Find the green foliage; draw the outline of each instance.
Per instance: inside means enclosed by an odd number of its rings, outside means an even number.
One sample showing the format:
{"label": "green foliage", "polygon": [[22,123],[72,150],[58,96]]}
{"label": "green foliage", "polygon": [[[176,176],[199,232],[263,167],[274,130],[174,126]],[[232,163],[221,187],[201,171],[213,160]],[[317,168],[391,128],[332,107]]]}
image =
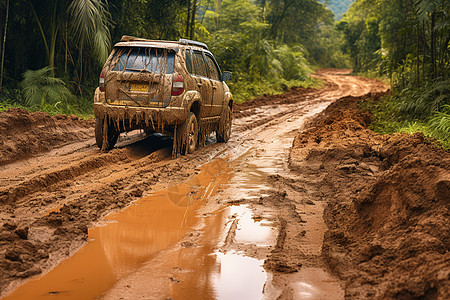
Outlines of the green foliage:
{"label": "green foliage", "polygon": [[445,105],[442,107],[442,111],[438,111],[434,112],[429,122],[430,126],[433,130],[434,135],[441,140],[442,140],[446,148],[450,148],[450,105]]}
{"label": "green foliage", "polygon": [[308,80],[309,76],[311,72],[307,61],[304,54],[305,50],[301,46],[297,46],[291,47],[287,45],[282,45],[274,50],[274,59],[277,59],[272,63],[279,66],[280,75],[284,79],[288,81],[293,80],[304,81]]}
{"label": "green foliage", "polygon": [[111,42],[109,27],[110,21],[110,15],[107,4],[99,0],[73,0],[67,9],[71,18],[70,26],[78,44],[82,46],[87,45],[92,45],[93,53],[100,63],[104,63],[109,55]]}
{"label": "green foliage", "polygon": [[119,40],[123,34],[153,39],[161,39],[176,40],[180,37],[186,37],[185,32],[185,24],[187,16],[186,9],[188,0],[109,0],[108,2],[111,9],[112,18],[115,24],[113,32],[113,40]]}
{"label": "green foliage", "polygon": [[442,107],[440,112],[433,112],[430,117],[422,118],[413,118],[401,112],[401,104],[396,97],[387,96],[377,101],[370,99],[362,104],[362,109],[368,109],[374,116],[371,124],[370,129],[381,134],[406,133],[413,134],[419,131],[426,136],[435,139],[446,149],[450,149],[450,105],[445,105]]}
{"label": "green foliage", "polygon": [[21,104],[23,103],[21,90],[19,89],[3,89],[1,94],[0,92],[0,111],[3,111],[13,107],[17,107],[24,108],[26,107]]}
{"label": "green foliage", "polygon": [[64,102],[67,102],[72,95],[65,85],[64,81],[53,76],[53,71],[50,67],[46,67],[37,71],[29,70],[24,73],[24,78],[21,85],[24,96],[25,104],[28,106],[39,106],[43,107],[47,105],[57,106]]}
{"label": "green foliage", "polygon": [[356,0],[342,21],[338,23],[337,27],[345,39],[344,51],[351,54],[355,71],[388,76],[393,90],[392,96],[380,105],[372,105],[375,109],[376,121],[372,126],[379,132],[410,132],[421,131],[426,135],[439,139],[448,149],[450,134],[450,127],[448,121],[450,97],[450,2],[443,0],[410,0],[406,1],[394,0]]}
{"label": "green foliage", "polygon": [[318,32],[315,41],[308,48],[309,53],[308,58],[312,64],[322,67],[341,68],[351,68],[351,63],[349,55],[344,53],[342,49],[342,45],[344,44],[344,40],[342,36],[337,31],[334,26],[323,24],[317,27]]}
{"label": "green foliage", "polygon": [[428,85],[423,86],[419,88],[406,88],[399,92],[398,97],[401,104],[400,107],[400,112],[414,118],[418,118],[430,115],[435,112],[438,113],[445,106],[450,105],[450,80],[443,80],[441,81],[437,81]]}
{"label": "green foliage", "polygon": [[312,84],[309,74],[311,73],[311,64],[323,66],[348,68],[350,64],[347,55],[342,52],[339,45],[342,39],[331,24],[333,15],[315,0],[296,0],[286,1],[280,0],[262,1],[259,6],[245,0],[224,0],[219,11],[215,5],[204,12],[204,24],[211,34],[204,39],[215,54],[220,64],[233,72],[233,82],[229,85],[238,101],[260,94],[278,93],[295,85],[304,86]]}
{"label": "green foliage", "polygon": [[25,107],[29,107],[33,110],[40,110],[48,112],[51,114],[65,113],[66,114],[92,114],[92,106],[91,101],[75,96],[71,93],[62,79],[53,77],[53,70],[49,67],[44,67],[43,69],[26,71],[23,76],[24,78],[21,84],[21,90],[23,95],[23,99],[22,103]]}
{"label": "green foliage", "polygon": [[[16,0],[11,2],[9,23],[7,33],[4,85],[0,98],[15,100],[2,101],[2,105],[24,105],[34,109],[42,109],[54,113],[92,112],[92,97],[102,65],[110,51],[111,43],[117,41],[124,35],[131,35],[153,39],[177,40],[181,37],[189,37],[206,42],[223,68],[233,72],[233,80],[229,84],[237,100],[241,101],[262,94],[277,93],[295,86],[306,86],[312,84],[310,77],[311,65],[330,67],[348,67],[348,55],[339,48],[343,38],[334,28],[333,14],[316,0],[95,0]],[[0,5],[0,33],[4,32],[4,5]],[[7,91],[17,90],[19,82],[23,93],[6,95]],[[330,5],[346,1],[329,1]]]}

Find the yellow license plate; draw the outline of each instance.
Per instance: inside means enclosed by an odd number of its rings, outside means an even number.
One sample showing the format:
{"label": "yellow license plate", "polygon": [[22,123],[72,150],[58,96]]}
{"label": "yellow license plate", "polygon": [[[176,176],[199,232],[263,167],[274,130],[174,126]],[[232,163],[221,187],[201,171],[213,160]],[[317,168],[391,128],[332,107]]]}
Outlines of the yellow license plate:
{"label": "yellow license plate", "polygon": [[143,92],[147,93],[149,90],[149,86],[148,84],[130,83],[130,91],[133,92]]}

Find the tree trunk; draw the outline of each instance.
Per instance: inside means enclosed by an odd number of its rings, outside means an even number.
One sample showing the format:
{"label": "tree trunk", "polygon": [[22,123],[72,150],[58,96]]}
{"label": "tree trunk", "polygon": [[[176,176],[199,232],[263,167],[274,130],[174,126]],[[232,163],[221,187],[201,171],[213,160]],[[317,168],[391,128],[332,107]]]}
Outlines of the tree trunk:
{"label": "tree trunk", "polygon": [[7,0],[6,7],[6,11],[5,24],[3,40],[2,49],[1,65],[0,70],[0,92],[2,91],[3,83],[3,75],[4,67],[5,49],[7,33],[7,31],[9,12],[9,0]]}
{"label": "tree trunk", "polygon": [[67,75],[68,69],[68,25],[66,22],[65,35],[65,72]]}
{"label": "tree trunk", "polygon": [[422,83],[426,82],[425,81],[425,75],[426,57],[426,26],[425,21],[423,21],[422,28],[423,29],[422,34],[422,47],[423,45],[422,52]]}
{"label": "tree trunk", "polygon": [[191,1],[189,0],[187,2],[187,11],[186,28],[186,32],[185,34],[186,38],[189,38],[190,34],[189,35],[190,23],[190,11]]}
{"label": "tree trunk", "polygon": [[55,76],[55,60],[56,44],[58,33],[59,27],[58,29],[57,10],[56,4],[55,2],[53,9],[53,11],[51,19],[51,27],[50,25],[51,31],[49,53],[49,66],[51,67],[52,71],[52,76]]}
{"label": "tree trunk", "polygon": [[197,0],[193,0],[193,6],[191,16],[190,30],[190,34],[189,38],[192,40],[194,39],[194,35],[195,21],[197,5]]}
{"label": "tree trunk", "polygon": [[432,78],[435,79],[436,77],[436,46],[435,27],[435,13],[434,11],[431,15],[431,53],[432,73]]}
{"label": "tree trunk", "polygon": [[49,59],[50,55],[50,53],[46,37],[41,23],[37,15],[31,0],[29,2],[29,7],[30,7],[32,11],[39,28],[44,44],[47,56],[47,59]]}
{"label": "tree trunk", "polygon": [[417,21],[416,32],[416,63],[417,61],[416,68],[416,87],[419,88],[420,84],[420,23],[421,22]]}

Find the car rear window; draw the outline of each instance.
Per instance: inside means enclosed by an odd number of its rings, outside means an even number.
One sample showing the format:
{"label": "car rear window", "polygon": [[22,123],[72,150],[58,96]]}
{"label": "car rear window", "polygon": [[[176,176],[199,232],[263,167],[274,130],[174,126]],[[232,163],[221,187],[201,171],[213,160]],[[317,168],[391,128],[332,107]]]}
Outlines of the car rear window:
{"label": "car rear window", "polygon": [[137,72],[141,72],[144,70],[154,73],[161,74],[172,74],[174,70],[175,53],[169,49],[165,49],[142,47],[117,47],[115,54],[115,59],[117,62],[113,69],[114,71]]}

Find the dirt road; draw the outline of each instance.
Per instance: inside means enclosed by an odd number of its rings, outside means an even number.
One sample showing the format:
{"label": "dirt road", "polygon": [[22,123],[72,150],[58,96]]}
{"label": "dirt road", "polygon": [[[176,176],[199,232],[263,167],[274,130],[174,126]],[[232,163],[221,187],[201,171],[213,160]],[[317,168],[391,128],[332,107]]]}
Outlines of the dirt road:
{"label": "dirt road", "polygon": [[[321,153],[331,153],[328,142],[315,131],[302,137],[306,122],[336,100],[349,96],[357,97],[384,92],[388,89],[380,82],[347,75],[341,70],[325,70],[316,74],[328,83],[320,90],[296,89],[282,95],[263,97],[234,107],[233,137],[226,145],[211,141],[192,155],[171,159],[171,140],[162,136],[145,137],[139,133],[122,137],[115,149],[107,153],[98,151],[92,137],[92,123],[76,120],[73,130],[75,138],[64,144],[59,137],[70,135],[70,122],[37,126],[45,133],[50,125],[55,135],[41,136],[42,146],[30,137],[21,139],[21,144],[12,142],[3,148],[0,175],[0,200],[2,207],[0,214],[0,289],[5,299],[35,299],[36,295],[62,296],[66,299],[214,299],[321,299],[383,295],[383,289],[357,288],[357,284],[368,285],[365,281],[357,281],[359,267],[346,265],[347,272],[332,262],[354,258],[353,253],[334,249],[343,240],[336,240],[345,224],[340,224],[336,206],[348,206],[347,202],[334,202],[329,199],[337,199],[336,187],[330,188],[331,174],[342,184],[342,175],[329,171],[320,158]],[[364,168],[378,176],[356,180],[359,191],[348,188],[348,193],[360,193],[362,182],[375,181],[381,173],[381,166],[365,162]],[[332,168],[353,174],[361,165],[342,157]],[[8,124],[17,112],[3,113],[0,124]],[[331,140],[338,145],[342,140],[338,131]],[[437,184],[444,187],[444,198],[447,179],[438,178]],[[24,129],[9,135],[19,136],[30,131]],[[22,156],[12,155],[17,148],[21,149]],[[444,257],[440,266],[447,266]],[[324,220],[323,213],[328,204]]]}

